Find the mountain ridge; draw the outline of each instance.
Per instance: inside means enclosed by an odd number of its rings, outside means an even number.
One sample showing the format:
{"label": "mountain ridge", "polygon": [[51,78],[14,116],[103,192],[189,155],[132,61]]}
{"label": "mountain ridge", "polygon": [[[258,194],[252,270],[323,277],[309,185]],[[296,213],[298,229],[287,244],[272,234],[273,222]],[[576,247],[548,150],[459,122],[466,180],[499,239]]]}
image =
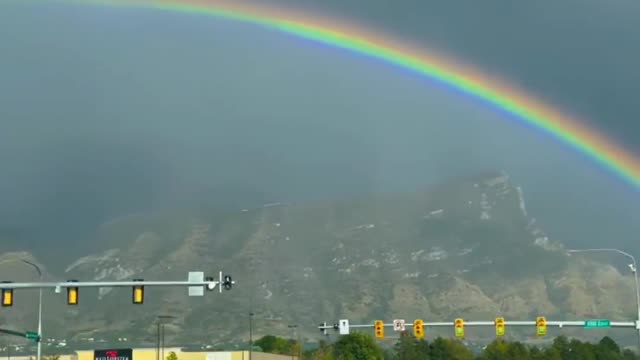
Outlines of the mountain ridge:
{"label": "mountain ridge", "polygon": [[[256,314],[254,334],[276,331],[285,334],[289,323],[300,324],[300,330],[307,337],[320,336],[312,330],[319,322],[341,318],[364,322],[395,316],[446,319],[461,316],[480,318],[500,316],[523,318],[539,315],[552,316],[589,316],[604,315],[621,318],[633,314],[633,306],[623,300],[632,293],[631,279],[613,267],[583,258],[567,257],[561,242],[552,240],[527,211],[522,188],[511,182],[507,173],[498,171],[449,180],[422,191],[388,194],[373,194],[343,200],[295,204],[267,204],[259,208],[242,208],[225,211],[185,211],[124,217],[103,225],[97,235],[108,249],[85,256],[67,265],[64,274],[47,275],[53,278],[85,280],[166,279],[185,279],[187,272],[201,270],[213,275],[220,270],[233,275],[238,284],[231,292],[205,294],[205,298],[188,298],[185,289],[147,289],[145,303],[142,308],[130,304],[129,289],[82,290],[78,307],[66,307],[64,300],[48,294],[47,301],[56,304],[47,319],[47,324],[61,324],[72,315],[78,324],[60,328],[61,336],[80,338],[111,332],[126,334],[143,342],[153,342],[157,315],[168,313],[174,315],[167,336],[177,341],[196,341],[208,343],[249,336],[244,320],[250,311]],[[7,317],[16,324],[30,317],[27,313],[21,317]]]}

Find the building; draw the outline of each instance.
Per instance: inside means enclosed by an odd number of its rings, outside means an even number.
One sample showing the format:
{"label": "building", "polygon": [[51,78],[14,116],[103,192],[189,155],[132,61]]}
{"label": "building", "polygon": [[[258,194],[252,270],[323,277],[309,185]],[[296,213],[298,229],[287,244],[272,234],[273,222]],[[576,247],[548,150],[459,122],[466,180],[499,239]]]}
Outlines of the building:
{"label": "building", "polygon": [[[184,351],[180,348],[164,348],[164,360],[171,352],[175,352],[178,360],[249,360],[249,351],[216,351],[204,352]],[[156,348],[134,348],[132,354],[134,358],[130,360],[157,360],[158,356]],[[298,356],[271,354],[253,351],[251,355],[251,360],[298,360]],[[64,358],[61,356],[59,360],[94,360],[94,353],[92,349],[85,351],[76,351],[76,354]]]}
{"label": "building", "polygon": [[[170,352],[175,352],[178,360],[249,360],[249,351],[219,351],[203,352],[183,351],[179,348],[164,348],[164,358],[166,358]],[[134,348],[132,352],[133,360],[157,360],[157,353],[155,348]],[[251,356],[251,360],[298,360],[298,356],[272,354],[259,352],[252,352]],[[82,351],[77,351],[73,354],[60,355],[59,360],[94,360],[94,350],[84,350]],[[35,360],[35,356],[11,356],[9,360]],[[43,359],[50,355],[46,354]]]}

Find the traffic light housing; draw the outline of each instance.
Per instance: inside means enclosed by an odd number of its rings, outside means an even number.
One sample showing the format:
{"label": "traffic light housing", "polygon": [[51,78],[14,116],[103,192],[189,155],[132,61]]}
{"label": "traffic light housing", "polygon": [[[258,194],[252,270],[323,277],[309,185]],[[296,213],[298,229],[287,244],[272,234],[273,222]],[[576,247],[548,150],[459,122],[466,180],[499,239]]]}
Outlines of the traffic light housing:
{"label": "traffic light housing", "polygon": [[222,284],[225,290],[231,290],[233,285],[233,281],[231,276],[230,275],[226,275],[225,274],[224,279]]}
{"label": "traffic light housing", "polygon": [[[133,286],[132,296],[132,300],[133,304],[143,304],[144,300],[144,286],[142,285],[135,285],[137,286]],[[145,281],[142,279],[135,279],[132,281]]]}
{"label": "traffic light housing", "polygon": [[418,319],[414,321],[413,329],[415,338],[420,339],[424,338],[425,334],[424,333],[424,325],[423,320],[419,319]]}
{"label": "traffic light housing", "polygon": [[379,320],[376,320],[374,323],[374,327],[375,337],[379,339],[385,338],[384,337],[384,325],[383,321]]}
{"label": "traffic light housing", "polygon": [[[14,301],[13,293],[13,289],[2,289],[2,307],[9,307],[13,306],[13,299]],[[11,281],[2,281],[2,283],[11,283]]]}
{"label": "traffic light housing", "polygon": [[326,328],[327,324],[326,322],[321,323],[323,324],[319,324],[319,327],[321,327],[321,331],[323,334],[324,335],[328,335],[328,332]]}
{"label": "traffic light housing", "polygon": [[545,336],[547,332],[547,328],[546,319],[545,317],[537,317],[536,320],[536,335],[539,336]]}
{"label": "traffic light housing", "polygon": [[454,322],[454,330],[455,336],[459,338],[463,338],[464,336],[464,320],[461,318],[457,318]]}
{"label": "traffic light housing", "polygon": [[[77,287],[67,287],[67,304],[70,305],[78,305],[79,297],[78,299],[79,288]],[[68,280],[69,283],[77,282],[77,280]]]}
{"label": "traffic light housing", "polygon": [[495,325],[496,336],[500,337],[505,335],[505,322],[504,318],[500,317],[498,318],[496,318],[494,323]]}
{"label": "traffic light housing", "polygon": [[[205,281],[209,283],[213,283],[215,281],[213,277],[205,277]],[[215,288],[211,286],[205,286],[205,288],[209,291],[213,291]]]}

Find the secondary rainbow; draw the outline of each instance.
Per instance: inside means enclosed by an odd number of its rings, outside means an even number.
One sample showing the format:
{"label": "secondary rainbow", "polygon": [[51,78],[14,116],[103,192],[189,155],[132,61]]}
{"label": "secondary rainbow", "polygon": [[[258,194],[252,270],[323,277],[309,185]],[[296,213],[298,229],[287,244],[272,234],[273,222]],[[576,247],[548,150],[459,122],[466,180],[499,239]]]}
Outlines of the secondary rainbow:
{"label": "secondary rainbow", "polygon": [[182,13],[196,14],[234,20],[258,25],[354,52],[411,70],[416,73],[448,85],[471,96],[479,98],[488,104],[513,115],[515,119],[540,130],[568,145],[587,156],[636,188],[640,188],[640,161],[632,154],[593,128],[547,105],[523,91],[493,77],[489,77],[451,58],[430,52],[366,28],[347,24],[347,22],[268,5],[252,3],[241,0],[63,0],[69,3],[84,4],[100,4],[108,6],[154,9]]}

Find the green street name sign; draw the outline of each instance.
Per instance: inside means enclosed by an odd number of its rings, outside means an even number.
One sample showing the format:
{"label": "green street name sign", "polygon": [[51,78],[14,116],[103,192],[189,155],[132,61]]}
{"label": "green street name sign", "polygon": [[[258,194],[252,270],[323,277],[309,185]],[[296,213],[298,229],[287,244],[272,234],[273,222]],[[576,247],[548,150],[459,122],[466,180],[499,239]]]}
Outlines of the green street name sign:
{"label": "green street name sign", "polygon": [[610,320],[602,319],[595,319],[593,320],[586,320],[584,324],[584,328],[608,328],[612,325],[610,325]]}
{"label": "green street name sign", "polygon": [[26,332],[25,334],[25,338],[32,340],[36,342],[38,342],[40,341],[40,337],[38,333],[36,332]]}

